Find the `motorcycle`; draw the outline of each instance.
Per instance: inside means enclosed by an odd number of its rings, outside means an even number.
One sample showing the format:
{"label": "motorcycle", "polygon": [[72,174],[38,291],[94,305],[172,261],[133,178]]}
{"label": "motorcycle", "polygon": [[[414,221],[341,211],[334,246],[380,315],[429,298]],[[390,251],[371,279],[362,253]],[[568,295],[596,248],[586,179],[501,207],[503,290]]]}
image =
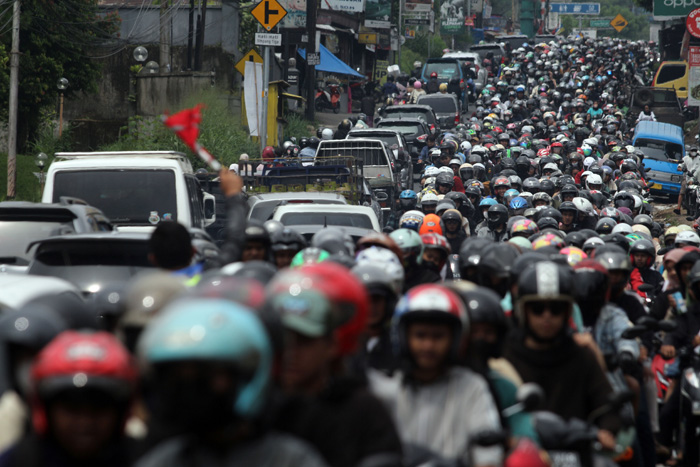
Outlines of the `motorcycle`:
{"label": "motorcycle", "polygon": [[317,89],[315,100],[315,107],[317,111],[321,111],[326,108],[330,109],[337,114],[340,112],[340,86],[336,84],[329,84],[326,89]]}

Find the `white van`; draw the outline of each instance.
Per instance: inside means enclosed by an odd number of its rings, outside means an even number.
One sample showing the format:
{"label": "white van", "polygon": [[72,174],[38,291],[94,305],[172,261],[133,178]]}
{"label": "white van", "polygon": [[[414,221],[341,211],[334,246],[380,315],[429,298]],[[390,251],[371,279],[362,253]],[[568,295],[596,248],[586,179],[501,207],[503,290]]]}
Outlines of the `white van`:
{"label": "white van", "polygon": [[64,196],[79,198],[100,209],[120,231],[149,232],[162,220],[175,220],[189,228],[203,228],[215,222],[215,197],[203,191],[194,173],[190,162],[185,154],[173,151],[129,151],[125,152],[71,152],[57,153],[47,173],[42,203],[56,203]]}

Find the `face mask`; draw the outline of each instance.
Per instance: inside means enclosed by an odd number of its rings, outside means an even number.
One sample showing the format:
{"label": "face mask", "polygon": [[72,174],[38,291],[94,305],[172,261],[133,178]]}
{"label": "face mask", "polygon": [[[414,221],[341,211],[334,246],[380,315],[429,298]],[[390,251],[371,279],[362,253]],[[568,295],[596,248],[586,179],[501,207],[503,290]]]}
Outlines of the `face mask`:
{"label": "face mask", "polygon": [[439,274],[440,273],[442,268],[439,264],[429,261],[424,260],[422,264],[423,266],[429,270],[430,270]]}

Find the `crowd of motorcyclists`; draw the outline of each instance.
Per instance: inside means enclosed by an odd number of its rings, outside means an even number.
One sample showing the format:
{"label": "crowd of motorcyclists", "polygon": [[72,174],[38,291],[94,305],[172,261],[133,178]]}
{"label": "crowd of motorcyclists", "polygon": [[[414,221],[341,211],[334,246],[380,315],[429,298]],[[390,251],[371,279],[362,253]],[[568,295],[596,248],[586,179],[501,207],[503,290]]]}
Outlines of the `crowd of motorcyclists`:
{"label": "crowd of motorcyclists", "polygon": [[[700,346],[700,238],[691,226],[667,226],[654,219],[641,151],[630,144],[635,125],[625,120],[624,102],[641,67],[658,53],[650,43],[574,38],[510,49],[500,63],[488,62],[489,84],[477,95],[466,122],[429,137],[415,164],[421,170],[419,190],[404,190],[384,230],[354,240],[340,228],[326,227],[310,239],[276,221],[248,222],[243,180],[233,171],[222,170],[219,181],[227,203],[227,229],[218,268],[192,268],[194,254],[188,230],[174,222],[162,221],[151,235],[149,259],[158,270],[137,276],[118,290],[105,290],[86,303],[67,296],[47,296],[0,315],[0,466],[378,466],[440,465],[497,466],[592,465],[654,466],[659,462],[698,466],[700,400],[688,388],[699,389],[696,349]],[[313,157],[314,137],[295,148],[278,149],[274,159]],[[405,81],[406,96],[436,87],[413,78]],[[699,166],[697,148],[688,150],[688,178]],[[343,128],[320,130],[324,140],[348,131]],[[572,453],[577,463],[561,464],[561,453]],[[366,126],[367,115],[354,122]]]}

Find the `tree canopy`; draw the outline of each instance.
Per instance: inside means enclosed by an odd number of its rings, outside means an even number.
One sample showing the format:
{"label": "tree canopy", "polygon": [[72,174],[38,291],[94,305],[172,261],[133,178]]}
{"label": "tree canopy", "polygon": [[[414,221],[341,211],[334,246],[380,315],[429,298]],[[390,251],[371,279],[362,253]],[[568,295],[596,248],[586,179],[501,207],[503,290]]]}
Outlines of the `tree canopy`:
{"label": "tree canopy", "polygon": [[[20,33],[19,126],[18,142],[20,146],[26,143],[36,129],[42,108],[54,105],[58,94],[57,81],[63,77],[69,81],[69,87],[65,92],[67,96],[80,91],[94,92],[101,75],[101,64],[95,59],[106,53],[102,47],[115,41],[119,18],[114,14],[98,15],[97,0],[23,0],[21,4]],[[0,55],[0,105],[3,117],[7,116],[9,93],[9,53],[11,49],[12,1],[0,2]],[[107,53],[114,53],[112,49]]]}

